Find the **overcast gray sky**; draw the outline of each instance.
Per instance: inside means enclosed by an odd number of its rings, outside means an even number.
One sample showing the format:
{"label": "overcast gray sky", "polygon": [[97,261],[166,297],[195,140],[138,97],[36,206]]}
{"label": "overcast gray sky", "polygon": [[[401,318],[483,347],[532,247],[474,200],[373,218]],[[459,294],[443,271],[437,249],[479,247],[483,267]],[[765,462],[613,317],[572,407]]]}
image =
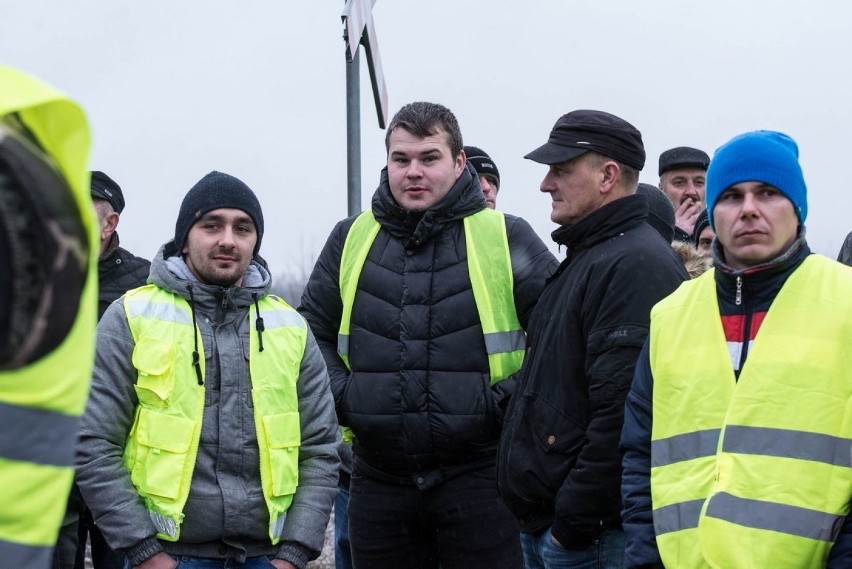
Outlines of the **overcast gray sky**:
{"label": "overcast gray sky", "polygon": [[[809,194],[808,235],[812,248],[834,258],[852,224],[852,183],[848,179],[852,131],[852,4],[838,0],[669,0],[525,1],[491,0],[378,1],[373,11],[389,96],[390,114],[414,99],[440,102],[456,112],[466,142],[489,151],[501,171],[500,209],[525,217],[550,245],[550,199],[537,191],[545,168],[521,158],[543,142],[558,116],[578,108],[602,109],[625,118],[641,130],[649,158],[640,180],[657,184],[657,156],[667,148],[688,144],[711,152],[735,134],[759,128],[782,130],[798,141]],[[87,111],[94,137],[91,168],[104,170],[122,186],[128,203],[119,228],[123,246],[148,258],[171,236],[180,202],[188,188],[213,168],[239,176],[257,192],[265,211],[266,229],[262,251],[274,273],[305,267],[319,251],[335,222],[346,216],[345,60],[341,18],[344,1],[318,0],[145,0],[4,0],[0,5],[0,61],[29,71],[72,95]],[[385,161],[384,132],[378,129],[365,61],[361,61],[363,205],[367,207]]]}

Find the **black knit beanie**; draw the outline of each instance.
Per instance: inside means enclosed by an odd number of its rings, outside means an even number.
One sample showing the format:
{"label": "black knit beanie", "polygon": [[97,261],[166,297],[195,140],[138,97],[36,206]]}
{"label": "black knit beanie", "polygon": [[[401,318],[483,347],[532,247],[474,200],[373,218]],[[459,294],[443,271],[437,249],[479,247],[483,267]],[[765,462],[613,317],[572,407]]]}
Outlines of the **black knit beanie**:
{"label": "black knit beanie", "polygon": [[652,185],[644,183],[639,183],[636,193],[644,196],[648,204],[648,215],[647,222],[659,232],[667,242],[671,243],[674,237],[675,221],[675,213],[673,205],[667,196],[658,188]]}
{"label": "black knit beanie", "polygon": [[694,246],[698,247],[701,233],[705,228],[709,226],[709,221],[708,210],[704,209],[699,215],[696,220],[691,236],[691,240]]}
{"label": "black knit beanie", "polygon": [[257,240],[253,254],[257,256],[261,243],[264,230],[264,222],[260,204],[256,196],[246,184],[235,177],[217,171],[213,171],[206,175],[191,188],[183,199],[176,224],[174,242],[178,251],[182,251],[187,236],[192,226],[201,216],[210,211],[221,208],[235,208],[243,211],[251,217],[257,230]]}
{"label": "black knit beanie", "polygon": [[463,146],[468,162],[472,164],[474,168],[479,175],[492,175],[496,180],[496,186],[499,191],[500,177],[499,171],[496,165],[489,155],[480,148],[473,146]]}

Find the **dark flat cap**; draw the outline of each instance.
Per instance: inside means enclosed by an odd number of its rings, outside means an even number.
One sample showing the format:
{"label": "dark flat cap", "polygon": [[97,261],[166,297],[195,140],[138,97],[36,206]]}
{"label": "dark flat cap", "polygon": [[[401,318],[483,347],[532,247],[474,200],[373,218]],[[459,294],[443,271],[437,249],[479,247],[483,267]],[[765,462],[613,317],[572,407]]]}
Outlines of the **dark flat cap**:
{"label": "dark flat cap", "polygon": [[119,185],[107,175],[100,171],[91,171],[91,195],[93,197],[105,200],[110,203],[114,211],[120,214],[123,210],[125,206],[125,202],[122,191]]}
{"label": "dark flat cap", "polygon": [[547,143],[526,155],[525,158],[544,164],[550,165],[568,161],[588,151],[596,152],[639,170],[643,168],[646,156],[640,132],[632,125],[619,117],[602,111],[590,110],[577,110],[566,114],[558,119],[551,132]]}
{"label": "dark flat cap", "polygon": [[690,147],[677,147],[665,151],[660,155],[659,162],[659,170],[658,175],[662,176],[662,174],[673,169],[684,168],[699,168],[707,171],[710,161],[709,156],[702,150]]}

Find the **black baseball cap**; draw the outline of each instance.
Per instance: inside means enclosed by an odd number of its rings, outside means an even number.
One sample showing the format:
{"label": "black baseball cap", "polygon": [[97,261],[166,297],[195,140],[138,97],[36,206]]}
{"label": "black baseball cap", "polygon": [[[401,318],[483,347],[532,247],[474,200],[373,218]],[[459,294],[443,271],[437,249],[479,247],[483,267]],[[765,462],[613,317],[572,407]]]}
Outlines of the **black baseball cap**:
{"label": "black baseball cap", "polygon": [[525,158],[544,164],[550,165],[568,161],[587,152],[592,151],[608,157],[639,170],[643,169],[646,156],[640,132],[632,125],[619,117],[602,111],[590,110],[576,110],[562,116],[558,119],[551,132],[547,143],[526,155]]}
{"label": "black baseball cap", "polygon": [[659,164],[658,175],[662,176],[662,174],[673,169],[684,168],[698,168],[707,171],[710,161],[710,157],[702,150],[690,147],[683,146],[674,148],[667,150],[660,155]]}
{"label": "black baseball cap", "polygon": [[100,171],[91,171],[91,196],[108,201],[116,213],[121,213],[125,206],[125,202],[122,191],[119,185],[107,175]]}

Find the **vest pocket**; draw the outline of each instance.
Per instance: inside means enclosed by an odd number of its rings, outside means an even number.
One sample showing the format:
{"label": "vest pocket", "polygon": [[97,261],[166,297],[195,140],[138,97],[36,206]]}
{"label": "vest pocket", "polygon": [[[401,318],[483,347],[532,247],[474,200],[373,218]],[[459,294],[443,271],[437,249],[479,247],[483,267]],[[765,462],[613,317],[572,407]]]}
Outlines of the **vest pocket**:
{"label": "vest pocket", "polygon": [[132,362],[137,371],[136,392],[141,404],[159,405],[171,395],[175,385],[175,376],[173,370],[173,363],[175,355],[175,345],[161,341],[155,338],[143,336],[137,343],[132,354]]}
{"label": "vest pocket", "polygon": [[298,483],[298,467],[301,430],[299,412],[287,412],[263,417],[263,424],[269,448],[272,490],[274,496],[285,496],[294,494]]}
{"label": "vest pocket", "polygon": [[190,419],[158,412],[141,407],[136,427],[137,459],[132,472],[132,482],[142,493],[174,499],[178,496],[196,424]]}

